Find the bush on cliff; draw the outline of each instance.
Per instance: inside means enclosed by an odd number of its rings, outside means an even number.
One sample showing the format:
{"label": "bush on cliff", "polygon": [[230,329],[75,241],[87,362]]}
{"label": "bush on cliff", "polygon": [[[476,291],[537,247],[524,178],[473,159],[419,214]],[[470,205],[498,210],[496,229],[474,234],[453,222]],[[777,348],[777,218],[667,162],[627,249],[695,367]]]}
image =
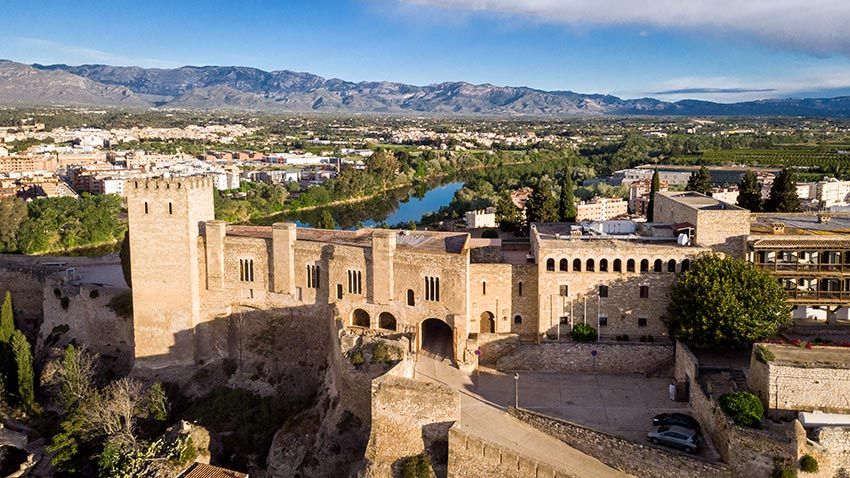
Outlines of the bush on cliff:
{"label": "bush on cliff", "polygon": [[811,473],[816,473],[819,469],[818,462],[816,458],[809,454],[805,454],[800,460],[800,470],[804,472]]}
{"label": "bush on cliff", "polygon": [[721,408],[736,424],[747,427],[754,428],[759,428],[764,412],[764,408],[759,398],[749,392],[742,391],[723,394],[720,398],[719,403]]}
{"label": "bush on cliff", "polygon": [[587,324],[577,324],[573,327],[571,336],[574,341],[579,342],[595,342],[597,339],[597,331],[591,326]]}
{"label": "bush on cliff", "polygon": [[432,473],[431,465],[427,457],[423,453],[415,456],[410,457],[405,460],[402,466],[402,478],[430,478]]}

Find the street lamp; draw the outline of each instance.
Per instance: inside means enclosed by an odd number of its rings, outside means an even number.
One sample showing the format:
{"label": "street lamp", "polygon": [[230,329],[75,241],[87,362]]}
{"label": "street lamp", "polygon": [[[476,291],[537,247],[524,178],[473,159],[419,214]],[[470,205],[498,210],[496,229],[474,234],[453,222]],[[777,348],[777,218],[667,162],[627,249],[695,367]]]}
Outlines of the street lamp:
{"label": "street lamp", "polygon": [[518,409],[518,386],[519,374],[515,372],[514,376],[515,384],[515,408]]}

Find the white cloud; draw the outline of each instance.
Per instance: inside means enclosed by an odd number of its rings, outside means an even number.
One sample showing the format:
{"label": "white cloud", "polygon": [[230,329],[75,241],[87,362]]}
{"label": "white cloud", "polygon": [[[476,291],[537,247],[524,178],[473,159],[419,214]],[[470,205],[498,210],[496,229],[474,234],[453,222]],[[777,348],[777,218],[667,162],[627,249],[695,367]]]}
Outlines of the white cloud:
{"label": "white cloud", "polygon": [[818,54],[837,53],[850,56],[850,5],[846,0],[588,0],[400,0],[407,3],[478,12],[491,12],[509,15],[521,15],[544,22],[565,24],[575,27],[628,25],[666,29],[675,29],[724,34],[729,33],[746,35],[771,46],[801,50]]}

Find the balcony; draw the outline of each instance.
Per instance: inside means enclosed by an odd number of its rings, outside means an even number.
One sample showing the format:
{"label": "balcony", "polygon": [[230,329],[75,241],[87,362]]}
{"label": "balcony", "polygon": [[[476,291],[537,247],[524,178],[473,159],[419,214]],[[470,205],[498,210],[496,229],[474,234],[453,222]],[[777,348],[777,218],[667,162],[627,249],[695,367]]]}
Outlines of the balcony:
{"label": "balcony", "polygon": [[828,291],[806,290],[786,290],[789,301],[794,302],[819,303],[850,303],[850,291]]}
{"label": "balcony", "polygon": [[752,264],[758,268],[765,269],[770,271],[781,272],[840,272],[850,274],[850,264],[816,263],[794,263],[772,262],[765,262],[763,263],[757,262]]}

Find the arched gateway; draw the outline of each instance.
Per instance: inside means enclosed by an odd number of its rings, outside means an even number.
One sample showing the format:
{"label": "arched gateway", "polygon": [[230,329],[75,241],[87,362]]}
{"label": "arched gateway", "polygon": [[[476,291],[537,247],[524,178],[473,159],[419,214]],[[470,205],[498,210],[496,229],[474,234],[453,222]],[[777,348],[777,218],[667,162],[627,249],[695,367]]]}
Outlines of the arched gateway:
{"label": "arched gateway", "polygon": [[421,349],[432,354],[453,359],[453,332],[451,327],[442,320],[434,318],[430,318],[422,322],[420,326],[421,338]]}

